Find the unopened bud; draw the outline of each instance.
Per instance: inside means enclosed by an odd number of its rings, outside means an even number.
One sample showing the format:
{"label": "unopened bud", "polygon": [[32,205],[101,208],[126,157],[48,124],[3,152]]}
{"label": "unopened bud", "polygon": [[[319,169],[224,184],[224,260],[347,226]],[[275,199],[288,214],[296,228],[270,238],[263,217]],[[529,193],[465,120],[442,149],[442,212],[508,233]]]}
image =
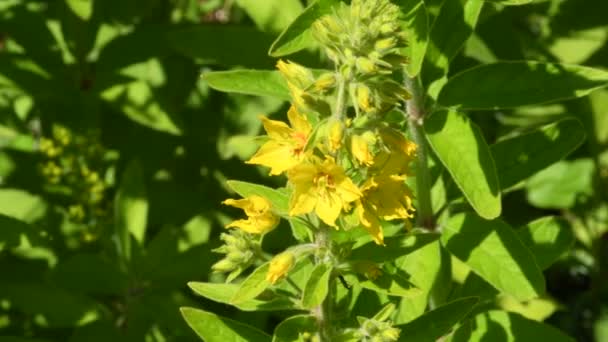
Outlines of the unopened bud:
{"label": "unopened bud", "polygon": [[378,70],[374,62],[368,58],[364,57],[358,57],[356,61],[356,66],[358,71],[364,74],[370,74],[375,72]]}
{"label": "unopened bud", "polygon": [[338,121],[335,121],[330,125],[328,138],[329,146],[330,151],[334,152],[338,150],[342,145],[343,132],[344,130],[342,122]]}
{"label": "unopened bud", "polygon": [[266,280],[270,282],[271,284],[275,284],[278,280],[283,278],[288,272],[295,262],[295,257],[293,253],[289,252],[283,252],[273,258],[270,262],[269,268],[268,272],[266,276]]}
{"label": "unopened bud", "polygon": [[336,82],[336,78],[334,73],[324,73],[317,79],[313,85],[313,91],[321,93],[324,93],[331,89],[335,86]]}

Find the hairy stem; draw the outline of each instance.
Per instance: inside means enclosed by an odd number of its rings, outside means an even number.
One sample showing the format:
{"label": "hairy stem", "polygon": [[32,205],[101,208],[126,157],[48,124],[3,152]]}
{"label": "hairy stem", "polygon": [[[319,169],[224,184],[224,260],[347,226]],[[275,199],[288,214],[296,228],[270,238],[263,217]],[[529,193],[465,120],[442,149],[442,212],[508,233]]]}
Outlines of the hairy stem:
{"label": "hairy stem", "polygon": [[[317,319],[319,330],[319,338],[321,342],[331,342],[331,329],[332,325],[333,293],[332,289],[335,277],[331,276],[329,282],[329,291],[325,299],[322,304],[312,309],[311,312]],[[328,262],[327,257],[326,257],[330,247],[329,227],[322,224],[317,229],[315,236],[315,242],[318,246],[319,250],[315,259],[316,264],[324,263]]]}
{"label": "hairy stem", "polygon": [[427,161],[427,146],[423,130],[424,119],[426,114],[424,106],[424,93],[419,78],[412,78],[406,77],[405,86],[411,95],[411,99],[406,102],[409,125],[414,142],[418,145],[417,153],[416,174],[418,209],[418,220],[417,224],[430,230],[435,229],[435,222],[432,209],[431,200],[431,191],[430,176]]}
{"label": "hairy stem", "polygon": [[345,98],[347,82],[343,77],[339,77],[336,104],[334,109],[333,118],[336,120],[341,120],[343,116],[345,104],[346,96]]}

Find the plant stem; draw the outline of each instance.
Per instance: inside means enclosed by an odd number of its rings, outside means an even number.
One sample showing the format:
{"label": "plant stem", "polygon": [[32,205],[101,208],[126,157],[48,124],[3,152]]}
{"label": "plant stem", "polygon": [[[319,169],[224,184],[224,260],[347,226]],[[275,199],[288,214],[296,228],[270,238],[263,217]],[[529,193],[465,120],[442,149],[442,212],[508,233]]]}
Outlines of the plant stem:
{"label": "plant stem", "polygon": [[[329,290],[327,295],[322,304],[312,309],[311,312],[317,319],[319,330],[319,334],[320,342],[330,342],[331,340],[332,315],[333,297],[333,292],[332,290],[335,277],[331,276],[329,280]],[[323,224],[321,224],[317,229],[315,236],[315,241],[320,251],[315,258],[315,263],[317,264],[329,262],[326,257],[330,247],[329,227]]]}
{"label": "plant stem", "polygon": [[417,146],[416,180],[418,207],[418,220],[417,224],[430,230],[434,230],[435,224],[431,202],[431,191],[430,176],[428,167],[427,148],[426,142],[423,130],[423,125],[426,112],[424,106],[424,95],[420,80],[419,78],[412,78],[406,77],[405,83],[406,89],[411,93],[411,99],[406,102],[409,126],[412,133],[412,137]]}
{"label": "plant stem", "polygon": [[336,104],[334,109],[333,118],[338,121],[342,119],[345,105],[345,97],[347,80],[342,77],[339,77],[339,81],[337,93],[337,97]]}

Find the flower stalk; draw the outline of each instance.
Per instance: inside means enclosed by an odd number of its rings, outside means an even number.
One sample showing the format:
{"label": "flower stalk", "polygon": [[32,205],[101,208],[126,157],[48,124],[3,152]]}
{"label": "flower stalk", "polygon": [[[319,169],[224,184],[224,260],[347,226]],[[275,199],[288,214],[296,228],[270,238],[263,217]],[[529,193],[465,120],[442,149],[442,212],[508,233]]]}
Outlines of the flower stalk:
{"label": "flower stalk", "polygon": [[406,105],[409,125],[412,137],[417,146],[416,178],[417,196],[418,204],[417,209],[418,213],[417,220],[417,224],[430,230],[434,230],[435,226],[435,221],[432,208],[430,176],[428,167],[427,148],[427,144],[424,136],[423,127],[426,112],[424,106],[424,95],[419,77],[411,78],[405,77],[405,86],[411,95],[410,99],[406,101]]}

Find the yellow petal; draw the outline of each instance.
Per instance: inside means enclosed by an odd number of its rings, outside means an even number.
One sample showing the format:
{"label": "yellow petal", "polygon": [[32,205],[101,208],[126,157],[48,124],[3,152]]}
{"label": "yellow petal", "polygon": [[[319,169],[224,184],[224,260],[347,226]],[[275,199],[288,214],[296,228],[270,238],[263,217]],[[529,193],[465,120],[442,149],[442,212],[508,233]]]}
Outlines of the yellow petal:
{"label": "yellow petal", "polygon": [[384,245],[383,238],[383,232],[380,221],[370,208],[363,204],[359,204],[356,209],[360,221],[362,225],[368,232],[372,237],[375,243],[379,245]]}
{"label": "yellow petal", "polygon": [[312,129],[312,128],[305,115],[301,113],[297,110],[295,106],[291,106],[287,113],[288,119],[292,128],[296,131],[308,135]]}
{"label": "yellow petal", "polygon": [[274,257],[270,262],[268,271],[266,276],[266,280],[270,282],[271,284],[275,284],[278,280],[284,277],[288,272],[295,262],[295,257],[293,253],[289,252],[284,252]]}
{"label": "yellow petal", "polygon": [[331,192],[321,195],[318,200],[315,207],[315,211],[321,220],[327,224],[333,227],[337,227],[335,223],[336,220],[339,216],[343,208],[343,204],[341,200],[338,195]]}
{"label": "yellow petal", "polygon": [[313,211],[317,202],[317,197],[307,192],[303,193],[294,193],[292,200],[290,204],[290,210],[289,215],[294,216],[309,213]]}
{"label": "yellow petal", "polygon": [[278,143],[274,141],[269,141],[262,146],[251,159],[245,162],[249,164],[256,164],[266,166],[271,168],[270,175],[278,175],[293,167],[299,163],[299,159],[294,156],[292,147],[288,145]]}
{"label": "yellow petal", "polygon": [[265,130],[270,138],[278,140],[287,140],[292,136],[293,131],[287,124],[281,121],[271,120],[263,116],[260,116],[260,120],[262,121]]}

